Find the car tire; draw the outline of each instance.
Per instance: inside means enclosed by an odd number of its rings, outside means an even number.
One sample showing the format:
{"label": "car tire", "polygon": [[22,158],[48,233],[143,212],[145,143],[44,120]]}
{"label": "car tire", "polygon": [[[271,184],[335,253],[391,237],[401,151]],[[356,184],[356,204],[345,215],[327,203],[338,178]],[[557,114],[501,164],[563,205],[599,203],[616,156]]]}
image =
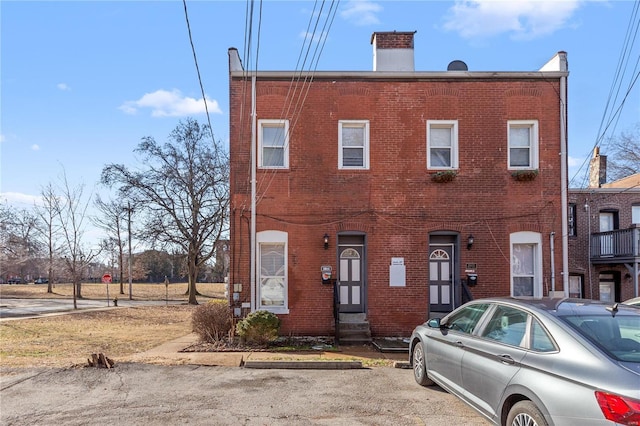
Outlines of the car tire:
{"label": "car tire", "polygon": [[434,382],[428,378],[426,370],[426,362],[424,350],[422,344],[422,342],[418,342],[414,347],[412,355],[412,361],[414,376],[414,378],[419,385],[423,386],[427,386],[434,385]]}
{"label": "car tire", "polygon": [[536,406],[534,403],[528,400],[516,402],[510,410],[507,419],[506,426],[548,426],[548,424],[540,410]]}

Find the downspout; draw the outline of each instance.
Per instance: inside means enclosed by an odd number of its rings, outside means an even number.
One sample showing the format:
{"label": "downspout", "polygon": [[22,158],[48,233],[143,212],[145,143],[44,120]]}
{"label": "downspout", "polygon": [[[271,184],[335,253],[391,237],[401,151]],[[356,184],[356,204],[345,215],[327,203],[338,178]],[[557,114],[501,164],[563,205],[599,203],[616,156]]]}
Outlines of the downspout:
{"label": "downspout", "polygon": [[256,171],[257,167],[256,144],[256,77],[255,73],[252,77],[251,98],[252,105],[251,114],[252,118],[251,141],[251,204],[250,247],[250,280],[251,294],[250,307],[252,313],[256,310],[256,300],[257,296],[256,279],[256,251],[257,247],[256,238]]}
{"label": "downspout", "polygon": [[551,288],[552,296],[555,296],[555,291],[556,287],[555,282],[555,252],[554,243],[555,233],[553,230],[550,234],[550,257],[551,279]]}
{"label": "downspout", "polygon": [[[569,296],[568,244],[568,192],[567,149],[568,149],[567,134],[567,76],[565,75],[560,78],[560,123],[561,153],[560,151],[561,161],[561,196],[562,218],[562,278],[564,294],[565,298]],[[561,67],[561,71],[569,72],[565,54],[563,64]]]}

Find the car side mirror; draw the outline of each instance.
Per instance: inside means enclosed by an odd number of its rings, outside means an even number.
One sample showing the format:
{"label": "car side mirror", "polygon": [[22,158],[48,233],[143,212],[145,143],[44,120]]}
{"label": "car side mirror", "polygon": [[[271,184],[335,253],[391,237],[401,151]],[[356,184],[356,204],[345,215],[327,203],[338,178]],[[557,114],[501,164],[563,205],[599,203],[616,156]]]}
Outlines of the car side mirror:
{"label": "car side mirror", "polygon": [[430,319],[427,324],[428,324],[429,327],[434,328],[440,328],[445,325],[441,323],[441,319],[439,318],[433,318],[435,319]]}

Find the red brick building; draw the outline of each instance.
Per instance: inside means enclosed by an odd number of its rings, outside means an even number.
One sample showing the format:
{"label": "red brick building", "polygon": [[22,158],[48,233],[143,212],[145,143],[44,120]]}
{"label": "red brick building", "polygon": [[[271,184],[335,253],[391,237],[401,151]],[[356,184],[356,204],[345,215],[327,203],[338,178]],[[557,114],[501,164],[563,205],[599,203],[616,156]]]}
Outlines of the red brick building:
{"label": "red brick building", "polygon": [[230,273],[230,299],[237,317],[264,308],[280,315],[283,334],[331,335],[339,329],[346,336],[345,322],[364,322],[373,336],[404,336],[429,316],[449,311],[468,299],[497,295],[548,295],[551,291],[564,292],[566,263],[566,139],[567,62],[565,52],[559,52],[537,72],[470,72],[462,61],[454,61],[443,71],[414,71],[414,32],[381,32],[372,34],[374,68],[371,72],[321,71],[311,73],[244,70],[236,49],[230,49],[231,260]]}
{"label": "red brick building", "polygon": [[640,266],[640,173],[606,184],[606,156],[600,154],[597,147],[590,163],[590,178],[588,188],[571,188],[568,195],[569,209],[569,295],[573,297],[582,297],[610,302],[620,302],[639,296]]}

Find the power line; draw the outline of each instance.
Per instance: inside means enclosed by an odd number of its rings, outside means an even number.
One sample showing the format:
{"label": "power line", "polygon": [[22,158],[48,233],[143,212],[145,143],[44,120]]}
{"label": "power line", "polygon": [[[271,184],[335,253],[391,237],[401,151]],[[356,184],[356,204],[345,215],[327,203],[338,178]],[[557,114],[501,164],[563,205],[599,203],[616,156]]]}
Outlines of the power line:
{"label": "power line", "polygon": [[183,0],[184,11],[187,27],[189,39],[192,51],[197,74],[197,76],[203,99],[209,129],[214,147],[217,149],[210,119],[210,116],[207,103],[207,99],[205,93],[202,81],[198,64],[197,57],[193,41],[192,36],[188,14],[186,0]]}

